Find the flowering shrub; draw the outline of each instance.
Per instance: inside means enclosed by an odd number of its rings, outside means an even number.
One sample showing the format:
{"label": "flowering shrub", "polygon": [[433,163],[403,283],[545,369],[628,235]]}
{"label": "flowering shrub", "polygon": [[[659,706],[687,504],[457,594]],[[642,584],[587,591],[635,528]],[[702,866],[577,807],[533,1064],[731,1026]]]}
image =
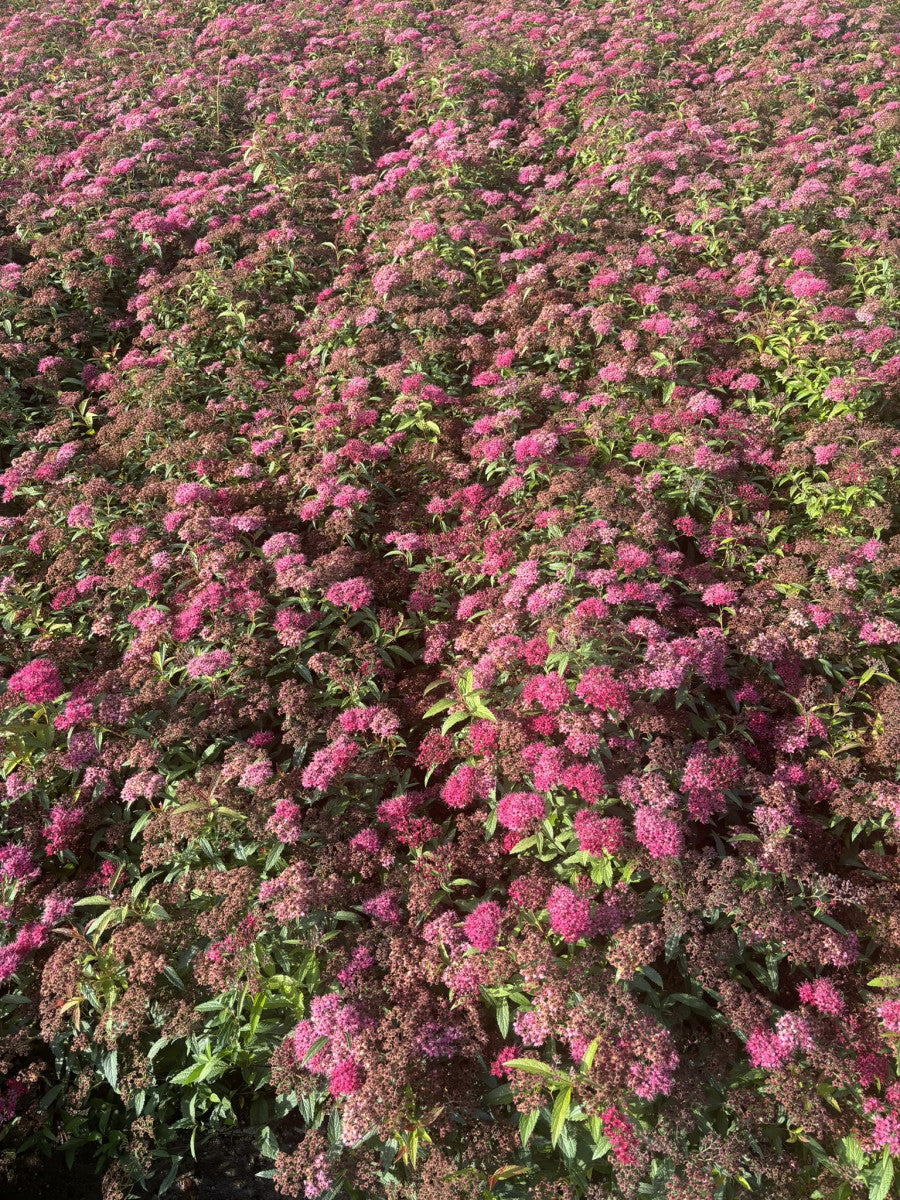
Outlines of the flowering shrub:
{"label": "flowering shrub", "polygon": [[316,5],[48,0],[7,5],[2,21],[0,300],[0,629],[0,1142],[6,1154],[87,1152],[104,1172],[105,1200],[170,1190],[208,1136],[249,1127],[282,1195],[363,1200],[698,1198],[885,1200],[900,1150],[900,872],[900,529],[898,525],[900,29],[885,6],[575,0],[562,6],[324,0]]}

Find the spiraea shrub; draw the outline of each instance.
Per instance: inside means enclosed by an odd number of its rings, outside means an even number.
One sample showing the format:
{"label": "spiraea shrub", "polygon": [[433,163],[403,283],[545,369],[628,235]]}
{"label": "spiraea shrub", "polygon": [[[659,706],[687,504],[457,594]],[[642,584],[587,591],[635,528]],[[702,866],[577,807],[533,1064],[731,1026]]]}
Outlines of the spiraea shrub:
{"label": "spiraea shrub", "polygon": [[480,1],[8,0],[0,17],[0,776],[0,1149],[8,1170],[41,1154],[94,1159],[108,1200],[167,1192],[211,1139],[250,1134],[284,1196],[336,1200],[886,1200],[900,1151],[900,527],[897,520],[900,391],[900,24],[895,5],[753,0]]}

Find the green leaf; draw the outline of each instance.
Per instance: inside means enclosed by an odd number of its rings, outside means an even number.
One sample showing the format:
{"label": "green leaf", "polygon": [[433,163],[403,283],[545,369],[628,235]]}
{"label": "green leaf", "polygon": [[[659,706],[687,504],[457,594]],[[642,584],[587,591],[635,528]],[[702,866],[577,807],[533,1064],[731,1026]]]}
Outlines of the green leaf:
{"label": "green leaf", "polygon": [[555,1078],[555,1073],[549,1065],[538,1060],[524,1058],[526,1059],[513,1059],[509,1060],[505,1063],[505,1067],[522,1071],[527,1074],[537,1075],[547,1079],[551,1079]]}
{"label": "green leaf", "polygon": [[261,990],[254,999],[249,1020],[247,1027],[249,1038],[253,1038],[258,1027],[266,1001],[266,993]]}
{"label": "green leaf", "polygon": [[599,1044],[599,1037],[596,1037],[590,1044],[584,1054],[581,1065],[583,1071],[587,1072],[591,1069]]}
{"label": "green leaf", "polygon": [[301,1066],[305,1066],[308,1061],[318,1053],[318,1051],[328,1044],[329,1038],[325,1036],[320,1036],[314,1040],[305,1053],[301,1061]]}
{"label": "green leaf", "polygon": [[221,997],[210,1001],[207,1001],[195,1006],[195,1012],[201,1013],[214,1012],[221,1012],[225,1007],[225,1003]]}
{"label": "green leaf", "polygon": [[441,735],[444,736],[452,727],[469,718],[470,714],[467,709],[453,714],[445,720],[441,728]]}
{"label": "green leaf", "polygon": [[565,1124],[560,1132],[558,1144],[558,1149],[569,1166],[570,1170],[574,1169],[574,1161],[578,1148],[578,1144],[573,1125],[569,1124]]}
{"label": "green leaf", "polygon": [[151,1062],[161,1050],[169,1043],[170,1039],[167,1037],[161,1037],[151,1046],[147,1054],[147,1060]]}
{"label": "green leaf", "polygon": [[521,840],[514,845],[509,853],[521,853],[535,845],[537,840],[534,835],[529,835],[529,836]]}
{"label": "green leaf", "polygon": [[515,1176],[527,1173],[527,1168],[515,1165],[505,1165],[492,1173],[492,1177],[495,1182],[515,1177]]}
{"label": "green leaf", "polygon": [[97,937],[105,931],[107,927],[115,921],[118,925],[125,920],[128,911],[126,907],[117,905],[109,908],[91,921],[86,927],[86,933],[92,934]]}
{"label": "green leaf", "polygon": [[893,1160],[886,1148],[881,1159],[875,1167],[870,1177],[869,1186],[869,1200],[885,1200],[890,1191],[894,1173]]}
{"label": "green leaf", "polygon": [[181,991],[185,991],[185,985],[179,976],[171,965],[167,964],[163,968],[163,973],[166,979],[175,987]]}
{"label": "green leaf", "polygon": [[509,1084],[503,1083],[487,1092],[484,1097],[484,1105],[489,1108],[501,1105],[506,1105],[511,1103],[513,1099],[512,1091]]}
{"label": "green leaf", "polygon": [[595,1136],[592,1155],[593,1160],[596,1161],[604,1158],[611,1148],[611,1142],[605,1135],[601,1134],[599,1136]]}
{"label": "green leaf", "polygon": [[203,1064],[202,1071],[198,1077],[198,1081],[219,1078],[227,1069],[227,1065],[222,1061],[218,1059],[211,1059]]}
{"label": "green leaf", "polygon": [[478,703],[473,703],[469,710],[472,715],[478,718],[490,721],[496,723],[497,719],[492,711],[482,704]]}
{"label": "green leaf", "polygon": [[257,1142],[258,1148],[263,1157],[274,1159],[279,1151],[278,1143],[270,1127],[267,1125],[260,1130]]}
{"label": "green leaf", "polygon": [[605,887],[612,887],[614,880],[613,862],[608,855],[604,854],[601,859],[594,860],[590,867],[591,878],[593,882],[602,884]]}
{"label": "green leaf", "polygon": [[456,701],[456,697],[450,696],[440,700],[430,707],[423,715],[423,719],[433,716],[445,710],[453,705]]}
{"label": "green leaf", "polygon": [[508,1034],[510,1023],[510,1010],[508,1002],[505,998],[499,1006],[497,1010],[497,1016],[498,1026],[502,1037],[505,1039]]}
{"label": "green leaf", "polygon": [[114,1090],[117,1088],[118,1078],[118,1059],[117,1050],[114,1049],[103,1054],[100,1061],[100,1069],[107,1081]]}
{"label": "green leaf", "polygon": [[671,993],[667,999],[667,1004],[671,1004],[678,1003],[705,1015],[709,1015],[713,1010],[701,999],[685,993]]}
{"label": "green leaf", "polygon": [[62,1083],[58,1083],[51,1088],[41,1099],[39,1103],[39,1110],[44,1111],[52,1105],[59,1095],[63,1092],[65,1085]]}
{"label": "green leaf", "polygon": [[529,1113],[521,1114],[519,1121],[519,1131],[521,1143],[523,1148],[527,1145],[533,1132],[539,1118],[540,1113],[540,1109],[534,1109]]}
{"label": "green leaf", "polygon": [[203,1073],[206,1064],[202,1063],[197,1063],[171,1077],[170,1082],[182,1086],[186,1086],[197,1081]]}
{"label": "green leaf", "polygon": [[572,1093],[571,1085],[563,1088],[557,1096],[552,1110],[550,1124],[551,1144],[555,1147],[559,1139],[560,1133],[565,1123],[571,1105]]}
{"label": "green leaf", "polygon": [[158,1196],[162,1196],[171,1186],[174,1182],[179,1170],[182,1159],[182,1155],[173,1156],[169,1171],[159,1186],[158,1192]]}
{"label": "green leaf", "polygon": [[658,987],[663,988],[663,982],[662,978],[654,968],[646,965],[639,969],[646,976]]}
{"label": "green leaf", "polygon": [[865,1159],[865,1155],[863,1150],[856,1138],[851,1135],[840,1139],[837,1145],[841,1156],[845,1162],[859,1169],[864,1165]]}

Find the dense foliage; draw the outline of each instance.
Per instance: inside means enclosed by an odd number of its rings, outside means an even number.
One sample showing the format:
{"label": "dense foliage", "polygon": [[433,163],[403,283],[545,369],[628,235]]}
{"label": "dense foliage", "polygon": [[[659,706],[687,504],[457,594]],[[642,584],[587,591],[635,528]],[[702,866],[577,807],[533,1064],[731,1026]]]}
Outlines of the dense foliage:
{"label": "dense foliage", "polygon": [[900,541],[898,481],[900,22],[893,6],[745,0],[489,3],[169,0],[11,0],[0,23],[0,226],[2,798],[0,802],[0,1137],[5,1153],[80,1149],[98,1159],[107,1200],[170,1187],[209,1134],[248,1126],[286,1196],[395,1200],[887,1197],[900,1148]]}

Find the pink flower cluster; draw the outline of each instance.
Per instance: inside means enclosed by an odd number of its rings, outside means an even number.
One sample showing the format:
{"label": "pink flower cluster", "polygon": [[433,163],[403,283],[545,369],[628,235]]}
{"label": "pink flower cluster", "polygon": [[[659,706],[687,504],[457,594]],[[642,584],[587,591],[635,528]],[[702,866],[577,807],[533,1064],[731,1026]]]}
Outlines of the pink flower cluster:
{"label": "pink flower cluster", "polygon": [[796,270],[785,280],[785,287],[796,299],[811,298],[828,291],[831,287],[827,281],[817,277],[804,270]]}
{"label": "pink flower cluster", "polygon": [[878,1012],[885,1028],[891,1032],[900,1033],[900,1000],[886,1000],[881,1003],[878,1008]]}
{"label": "pink flower cluster", "polygon": [[746,1050],[752,1066],[776,1071],[791,1059],[796,1050],[804,1051],[813,1049],[814,1043],[806,1019],[798,1013],[785,1013],[776,1023],[775,1031],[768,1030],[763,1027],[756,1028],[747,1039]]}
{"label": "pink flower cluster", "polygon": [[578,897],[572,889],[562,884],[557,884],[552,890],[545,905],[553,932],[568,942],[574,942],[589,935],[592,925],[589,900]]}
{"label": "pink flower cluster", "polygon": [[494,785],[494,781],[489,774],[472,766],[463,764],[445,782],[441,791],[441,798],[449,807],[459,810],[467,808],[478,799],[487,799]]}
{"label": "pink flower cluster", "polygon": [[591,707],[605,713],[614,713],[625,717],[631,710],[631,703],[628,685],[624,681],[616,680],[612,668],[607,666],[590,667],[584,671],[575,689],[575,695]]}
{"label": "pink flower cluster", "polygon": [[534,676],[527,680],[522,693],[523,702],[528,705],[539,704],[548,712],[556,713],[571,701],[568,683],[557,674]]}
{"label": "pink flower cluster", "polygon": [[130,804],[141,798],[152,799],[161,789],[165,782],[164,777],[156,772],[147,771],[135,773],[128,778],[122,786],[121,799],[124,804]]}
{"label": "pink flower cluster", "polygon": [[[892,6],[742,3],[421,5],[379,0],[139,5],[41,0],[2,17],[0,331],[5,382],[1,602],[7,666],[0,824],[0,977],[14,1007],[11,1080],[0,1094],[0,1121],[30,1104],[3,1134],[15,1152],[43,1109],[50,1130],[71,1120],[52,1062],[84,1081],[97,1067],[95,1016],[76,1003],[101,893],[113,915],[138,896],[141,918],[107,926],[102,941],[129,987],[111,1013],[140,1047],[191,1025],[199,1044],[235,994],[294,1005],[304,1019],[273,1056],[267,1035],[240,1042],[245,1074],[297,1095],[311,1127],[275,1169],[286,1195],[371,1191],[379,1159],[421,1196],[464,1192],[502,1161],[531,1171],[498,1191],[583,1192],[590,1123],[516,1147],[516,1106],[551,1103],[545,1080],[507,1066],[520,1053],[566,1072],[601,1038],[592,1076],[611,1152],[589,1165],[597,1194],[729,1192],[760,1111],[771,1126],[751,1147],[757,1191],[815,1187],[815,1144],[793,1138],[788,1182],[777,1148],[806,1116],[796,1079],[831,1084],[841,1104],[818,1113],[830,1154],[845,1136],[900,1152],[899,1000],[866,987],[892,960],[900,786],[897,782],[900,558],[890,512],[900,455],[890,416],[900,381],[900,332],[893,303],[900,54]],[[79,1139],[109,1120],[153,1165],[191,1048],[181,1037],[155,1063],[154,1100],[134,1122],[133,1071],[77,1097]],[[494,1092],[496,1163],[479,1131],[484,1064],[515,1087]],[[479,702],[425,713],[467,677]],[[199,944],[187,996],[167,971]],[[423,1120],[419,1184],[401,1162]],[[215,1081],[223,1103],[241,1083],[232,1071]],[[723,1135],[726,1109],[748,1126]],[[709,1088],[690,1077],[712,1062]]]}
{"label": "pink flower cluster", "polygon": [[299,805],[291,799],[280,799],[275,804],[273,813],[266,823],[266,829],[284,843],[289,844],[295,843],[301,835],[302,819],[302,811]]}
{"label": "pink flower cluster", "polygon": [[[810,982],[802,984],[798,987],[798,996],[802,1003],[810,1005],[825,1015],[839,1016],[845,1011],[846,1005],[844,998],[830,979],[824,978],[819,978]],[[897,1030],[900,1031],[900,1023]]]}
{"label": "pink flower cluster", "polygon": [[535,793],[523,792],[512,792],[504,795],[498,804],[497,813],[498,822],[505,828],[515,833],[522,833],[546,816],[546,804],[542,796]]}
{"label": "pink flower cluster", "polygon": [[648,806],[637,808],[635,813],[634,826],[636,838],[648,851],[652,859],[676,856],[680,854],[683,844],[683,834],[678,823],[674,818],[666,816],[658,810]]}
{"label": "pink flower cluster", "polygon": [[82,825],[86,811],[81,807],[67,808],[61,805],[54,805],[50,811],[50,821],[44,828],[42,832],[46,845],[46,853],[49,855],[62,852],[69,849]]}
{"label": "pink flower cluster", "polygon": [[578,838],[580,850],[593,856],[616,853],[625,844],[625,828],[621,819],[614,817],[604,818],[589,809],[581,809],[573,817],[573,825]]}
{"label": "pink flower cluster", "polygon": [[196,656],[189,661],[186,667],[186,673],[189,678],[211,677],[228,668],[233,663],[233,657],[229,652],[222,650],[211,650]]}
{"label": "pink flower cluster", "polygon": [[324,790],[338,776],[345,772],[352,765],[358,754],[359,748],[355,742],[345,734],[341,734],[338,738],[315,753],[302,774],[301,780],[303,787]]}
{"label": "pink flower cluster", "polygon": [[373,591],[371,584],[365,579],[361,577],[355,577],[343,582],[334,584],[325,592],[325,599],[336,606],[345,607],[352,611],[356,611],[372,603]]}
{"label": "pink flower cluster", "polygon": [[617,1162],[628,1166],[636,1161],[636,1144],[631,1126],[615,1107],[610,1106],[601,1114],[601,1118],[604,1134],[611,1144],[613,1154]]}
{"label": "pink flower cluster", "polygon": [[501,919],[503,914],[499,904],[492,901],[484,901],[477,906],[466,918],[463,925],[465,935],[470,945],[477,950],[483,952],[492,949],[497,943]]}
{"label": "pink flower cluster", "polygon": [[[309,1072],[328,1076],[331,1095],[351,1095],[358,1090],[364,1079],[362,1068],[347,1050],[352,1044],[354,1036],[364,1029],[368,1023],[355,1005],[344,1001],[337,992],[312,998],[310,1006],[310,1016],[301,1020],[292,1033],[293,1048],[298,1060]],[[323,1038],[327,1040],[311,1056],[305,1058],[316,1042]]]}
{"label": "pink flower cluster", "polygon": [[20,696],[27,704],[39,704],[55,700],[64,690],[55,666],[49,659],[35,659],[14,673],[8,680],[7,688],[10,694]]}

